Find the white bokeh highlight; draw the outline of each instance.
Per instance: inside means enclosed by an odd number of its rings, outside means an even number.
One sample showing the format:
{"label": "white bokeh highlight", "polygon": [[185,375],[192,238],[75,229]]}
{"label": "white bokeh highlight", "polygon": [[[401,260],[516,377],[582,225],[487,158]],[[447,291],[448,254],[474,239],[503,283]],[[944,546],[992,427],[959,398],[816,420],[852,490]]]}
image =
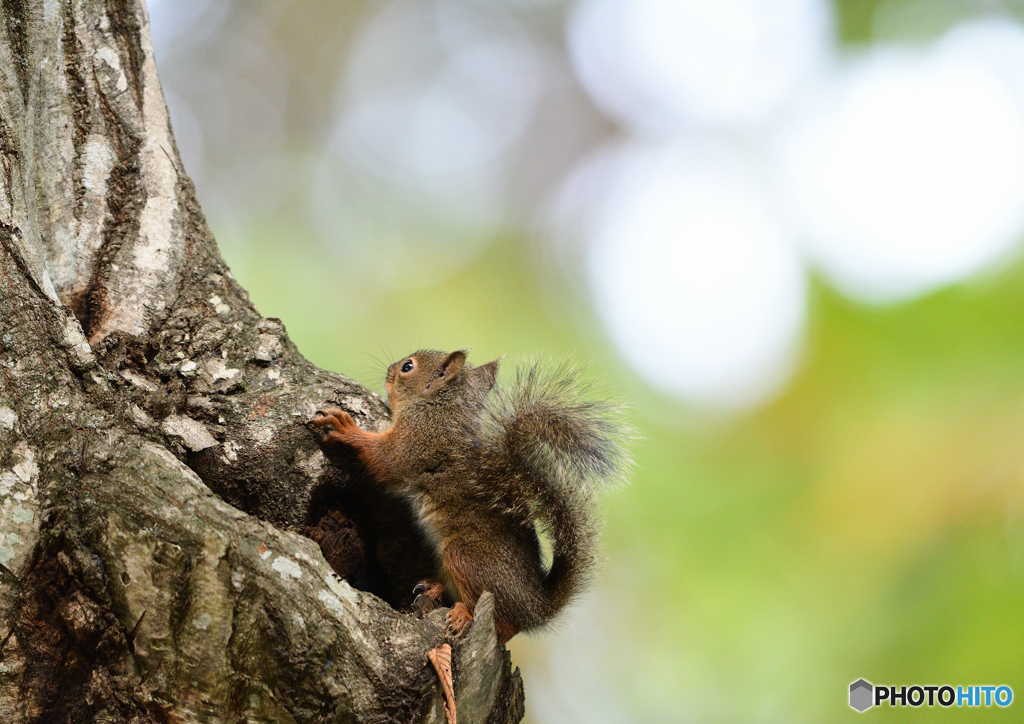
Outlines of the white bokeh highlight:
{"label": "white bokeh highlight", "polygon": [[449,0],[405,0],[386,5],[365,24],[354,44],[338,99],[339,119],[327,153],[316,172],[312,209],[325,245],[366,266],[366,280],[389,286],[433,283],[465,265],[492,240],[504,217],[505,155],[521,137],[533,117],[541,83],[536,55],[528,35],[514,22],[495,9]]}
{"label": "white bokeh highlight", "polygon": [[831,10],[826,0],[715,0],[582,0],[570,18],[568,38],[572,60],[580,80],[603,110],[639,129],[665,131],[682,124],[746,128],[764,124],[796,91],[824,66],[831,49]]}
{"label": "white bokeh highlight", "polygon": [[[914,299],[1012,258],[1024,229],[1024,26],[1005,16],[958,23],[929,44],[874,45],[841,58],[833,38],[829,4],[812,0],[698,2],[694,0],[580,0],[570,17],[568,42],[575,71],[596,104],[627,128],[621,150],[595,154],[570,175],[555,206],[552,235],[561,251],[576,244],[588,250],[591,288],[609,336],[629,365],[654,387],[703,407],[743,409],[768,400],[792,371],[804,323],[806,282],[802,259],[816,267],[845,295],[874,305]],[[687,143],[670,148],[645,139],[687,138]]]}
{"label": "white bokeh highlight", "polygon": [[616,346],[628,362],[650,385],[698,405],[722,409],[749,407],[770,397],[789,377],[799,344],[805,315],[805,274],[797,250],[773,211],[754,173],[734,154],[720,147],[660,146],[626,146],[614,161],[593,166],[606,174],[600,196],[592,201],[600,210],[593,224],[589,268],[597,308]]}
{"label": "white bokeh highlight", "polygon": [[810,257],[843,292],[858,299],[878,303],[911,298],[966,277],[1004,257],[1017,242],[1024,225],[1024,117],[1019,98],[1000,76],[1001,59],[1020,58],[1024,51],[1024,32],[999,23],[953,31],[928,50],[875,48],[853,62],[809,108],[801,122],[782,142],[779,157]]}
{"label": "white bokeh highlight", "polygon": [[455,174],[496,162],[500,154],[520,136],[533,114],[539,87],[537,63],[531,41],[522,29],[501,16],[486,14],[466,3],[413,0],[389,4],[363,28],[350,56],[341,104],[344,109],[337,136],[351,162],[396,184],[429,186]]}

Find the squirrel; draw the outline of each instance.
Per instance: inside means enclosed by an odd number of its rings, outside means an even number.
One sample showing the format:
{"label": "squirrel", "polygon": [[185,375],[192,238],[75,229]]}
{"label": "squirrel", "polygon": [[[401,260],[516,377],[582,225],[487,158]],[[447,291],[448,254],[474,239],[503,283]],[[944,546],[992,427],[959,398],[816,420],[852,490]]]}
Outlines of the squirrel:
{"label": "squirrel", "polygon": [[[447,626],[458,636],[470,624],[478,597],[486,590],[494,596],[496,634],[502,644],[519,632],[539,627],[550,621],[588,582],[596,561],[595,485],[620,479],[627,464],[623,442],[628,433],[612,404],[585,400],[579,370],[566,362],[545,373],[537,363],[519,370],[507,389],[496,384],[500,358],[478,367],[467,366],[465,349],[449,353],[423,349],[389,366],[385,384],[393,419],[390,427],[380,434],[360,429],[346,411],[330,408],[318,411],[312,424],[328,429],[321,443],[327,450],[340,444],[353,450],[373,480],[408,497],[420,527],[437,555],[443,579],[429,579],[416,584],[414,607],[437,606],[448,584],[458,601],[447,614]],[[535,520],[552,540],[551,565],[545,567]]]}

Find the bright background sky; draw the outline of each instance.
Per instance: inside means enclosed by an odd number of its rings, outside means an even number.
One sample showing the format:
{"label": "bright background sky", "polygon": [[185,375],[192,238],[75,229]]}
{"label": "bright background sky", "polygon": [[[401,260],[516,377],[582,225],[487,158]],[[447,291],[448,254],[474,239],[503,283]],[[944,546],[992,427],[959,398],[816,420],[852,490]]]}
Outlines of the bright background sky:
{"label": "bright background sky", "polygon": [[[641,432],[634,485],[607,497],[605,569],[595,590],[550,634],[513,641],[514,659],[524,672],[530,722],[823,721],[844,716],[849,682],[1008,684],[1024,697],[1024,262],[1024,3],[995,0],[400,0],[396,2],[161,0],[150,3],[154,44],[179,147],[224,255],[263,313],[282,318],[304,355],[379,389],[384,363],[424,345],[444,349],[473,345],[476,361],[541,352],[591,361],[608,394],[627,400]],[[870,716],[893,719],[906,713],[884,709]]]}

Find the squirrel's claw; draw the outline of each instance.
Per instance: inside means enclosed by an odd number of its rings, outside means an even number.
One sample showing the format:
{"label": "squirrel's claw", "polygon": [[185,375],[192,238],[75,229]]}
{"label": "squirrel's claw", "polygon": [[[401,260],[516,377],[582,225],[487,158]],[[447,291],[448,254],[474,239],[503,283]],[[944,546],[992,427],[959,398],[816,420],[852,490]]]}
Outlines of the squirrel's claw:
{"label": "squirrel's claw", "polygon": [[421,581],[414,586],[412,593],[417,595],[424,594],[434,600],[439,601],[444,592],[445,587],[443,581],[433,578],[429,578]]}
{"label": "squirrel's claw", "polygon": [[439,606],[438,602],[426,595],[420,594],[415,597],[411,605],[412,608],[418,618],[422,618]]}
{"label": "squirrel's claw", "polygon": [[420,618],[438,607],[445,589],[444,583],[436,579],[426,579],[416,584],[413,589],[415,596],[411,606]]}

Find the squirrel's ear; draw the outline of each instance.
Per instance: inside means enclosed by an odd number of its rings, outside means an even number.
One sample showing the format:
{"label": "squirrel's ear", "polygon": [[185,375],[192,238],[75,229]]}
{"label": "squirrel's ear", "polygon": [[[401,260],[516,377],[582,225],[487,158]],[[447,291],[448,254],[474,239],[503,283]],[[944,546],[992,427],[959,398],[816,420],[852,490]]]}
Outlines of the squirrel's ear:
{"label": "squirrel's ear", "polygon": [[449,354],[441,364],[438,371],[447,377],[451,377],[458,373],[463,367],[467,357],[465,350],[459,350]]}
{"label": "squirrel's ear", "polygon": [[492,388],[496,381],[499,365],[503,357],[500,357],[474,369],[474,373],[482,380],[486,382],[488,389]]}
{"label": "squirrel's ear", "polygon": [[438,367],[433,378],[427,384],[425,389],[428,390],[440,387],[445,385],[461,371],[466,361],[466,352],[462,349],[449,354],[441,363]]}

